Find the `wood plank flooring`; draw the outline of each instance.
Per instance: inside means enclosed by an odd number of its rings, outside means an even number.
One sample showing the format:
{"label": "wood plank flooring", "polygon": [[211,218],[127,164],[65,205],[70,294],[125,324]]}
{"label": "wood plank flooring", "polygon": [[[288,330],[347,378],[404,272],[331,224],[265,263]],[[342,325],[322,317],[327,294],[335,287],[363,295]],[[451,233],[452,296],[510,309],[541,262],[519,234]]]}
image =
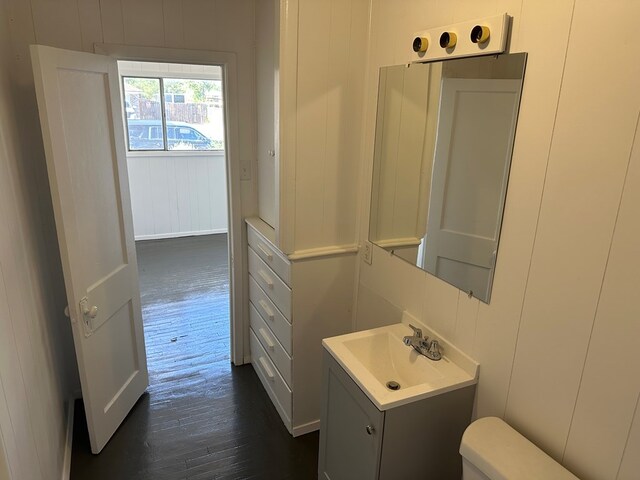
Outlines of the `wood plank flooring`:
{"label": "wood plank flooring", "polygon": [[317,479],[318,432],[295,438],[289,435],[251,366],[232,367],[229,352],[229,284],[226,234],[176,239],[138,242],[137,247],[150,386],[100,455],[91,455],[83,407],[80,401],[76,404],[71,480],[182,479]]}

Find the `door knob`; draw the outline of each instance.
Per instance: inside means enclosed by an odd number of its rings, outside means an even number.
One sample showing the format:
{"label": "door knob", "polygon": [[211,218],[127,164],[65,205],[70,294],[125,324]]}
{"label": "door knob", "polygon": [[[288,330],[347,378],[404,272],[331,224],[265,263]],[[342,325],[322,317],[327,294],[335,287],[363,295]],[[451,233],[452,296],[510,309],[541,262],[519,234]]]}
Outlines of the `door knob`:
{"label": "door knob", "polygon": [[93,319],[97,317],[98,311],[98,307],[94,305],[94,306],[89,307],[88,300],[85,296],[80,302],[82,310],[83,315],[88,316],[88,317]]}
{"label": "door knob", "polygon": [[375,428],[371,425],[367,425],[365,428],[368,435],[373,435],[374,431],[375,433]]}

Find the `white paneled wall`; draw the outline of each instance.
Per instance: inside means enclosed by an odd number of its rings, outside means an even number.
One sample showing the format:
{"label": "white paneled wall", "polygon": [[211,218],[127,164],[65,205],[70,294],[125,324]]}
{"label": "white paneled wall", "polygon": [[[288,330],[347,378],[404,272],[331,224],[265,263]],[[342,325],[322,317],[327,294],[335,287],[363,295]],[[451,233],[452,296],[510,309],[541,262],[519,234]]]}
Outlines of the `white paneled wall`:
{"label": "white paneled wall", "polygon": [[70,325],[62,313],[65,303],[59,261],[56,257],[55,231],[51,229],[52,208],[38,202],[38,194],[49,195],[46,179],[43,187],[41,173],[33,169],[33,159],[20,143],[21,134],[16,120],[22,111],[14,101],[17,91],[11,84],[9,76],[12,66],[12,56],[9,50],[8,19],[1,8],[0,15],[0,248],[0,445],[0,479],[8,471],[12,480],[32,479],[37,480],[58,479],[62,468],[66,434],[66,406],[77,381],[75,370]]}
{"label": "white paneled wall", "polygon": [[[61,314],[66,302],[59,258],[29,57],[28,46],[34,43],[91,52],[95,42],[231,52],[237,56],[239,160],[255,165],[255,115],[254,0],[108,0],[3,0],[0,4],[0,210],[0,264],[2,273],[0,288],[0,381],[6,403],[0,400],[0,426],[12,479],[60,479],[64,446],[65,411],[63,401],[78,385],[67,319]],[[257,213],[255,171],[250,180],[242,182],[242,214],[248,216]],[[13,83],[13,91],[8,88],[9,74]]]}
{"label": "white paneled wall", "polygon": [[287,253],[332,246],[354,246],[357,242],[358,185],[360,180],[358,162],[361,154],[363,94],[367,45],[367,29],[370,0],[286,0],[281,8],[280,83],[280,100],[281,128],[279,152],[279,245]]}
{"label": "white paneled wall", "polygon": [[[400,310],[407,309],[453,341],[481,363],[476,410],[478,416],[497,415],[504,418],[585,480],[636,479],[640,471],[640,415],[637,411],[640,388],[640,359],[636,346],[640,333],[640,305],[633,297],[640,285],[637,244],[640,233],[640,138],[638,134],[640,66],[640,47],[634,40],[633,22],[640,17],[640,5],[633,1],[597,2],[510,0],[448,2],[373,0],[365,125],[364,178],[371,178],[378,67],[406,62],[410,49],[407,40],[414,31],[507,11],[514,18],[510,51],[529,53],[492,299],[489,305],[471,299],[454,288],[375,247],[372,267],[361,262],[356,325],[361,328],[397,321]],[[362,219],[368,218],[369,187],[364,182]],[[605,38],[618,37],[617,48],[610,48]],[[362,221],[361,238],[366,239],[367,221]]]}
{"label": "white paneled wall", "polygon": [[[29,58],[28,45],[32,43],[92,52],[94,43],[103,43],[231,52],[237,56],[239,159],[244,163],[249,163],[255,171],[255,116],[255,51],[254,28],[255,0],[126,0],[99,1],[95,0],[64,0],[53,2],[46,0],[4,0],[10,19],[11,41],[15,58],[13,67],[16,78],[23,86],[23,93],[34,105],[33,83]],[[257,196],[254,171],[251,175],[251,181],[242,181],[242,210],[245,217],[257,213]],[[38,119],[35,111],[26,118],[30,127]]]}
{"label": "white paneled wall", "polygon": [[209,154],[201,154],[169,153],[157,155],[128,154],[127,158],[135,238],[140,240],[220,233],[226,233],[228,228],[227,213],[227,195],[224,151]]}
{"label": "white paneled wall", "polygon": [[275,229],[277,225],[276,200],[276,134],[278,130],[276,124],[279,120],[276,110],[276,83],[278,67],[277,62],[279,43],[278,21],[279,17],[279,0],[259,0],[256,5],[256,71],[257,129],[258,197],[259,217]]}

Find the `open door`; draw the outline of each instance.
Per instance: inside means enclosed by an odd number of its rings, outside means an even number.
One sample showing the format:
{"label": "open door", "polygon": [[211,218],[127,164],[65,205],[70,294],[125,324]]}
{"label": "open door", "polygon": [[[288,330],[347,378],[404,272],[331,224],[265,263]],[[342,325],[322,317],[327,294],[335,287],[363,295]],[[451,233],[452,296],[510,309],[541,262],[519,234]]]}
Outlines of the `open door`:
{"label": "open door", "polygon": [[128,180],[116,61],[110,57],[32,45],[31,50],[36,91],[65,284],[92,451],[99,454],[148,385],[148,378]]}
{"label": "open door", "polygon": [[432,178],[432,186],[427,224],[427,239],[423,263],[427,271],[486,302],[489,300],[502,219],[520,97],[521,80],[494,79],[442,78],[440,110]]}

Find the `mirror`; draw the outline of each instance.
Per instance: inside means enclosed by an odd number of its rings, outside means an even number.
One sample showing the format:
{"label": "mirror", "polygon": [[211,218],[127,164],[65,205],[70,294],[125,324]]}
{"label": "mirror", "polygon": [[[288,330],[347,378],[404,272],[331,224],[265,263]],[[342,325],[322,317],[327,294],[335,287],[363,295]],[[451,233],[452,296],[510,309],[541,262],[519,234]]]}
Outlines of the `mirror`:
{"label": "mirror", "polygon": [[380,69],[369,238],[371,242],[487,303],[490,299],[518,112],[527,53],[450,60],[442,62],[384,67]]}

